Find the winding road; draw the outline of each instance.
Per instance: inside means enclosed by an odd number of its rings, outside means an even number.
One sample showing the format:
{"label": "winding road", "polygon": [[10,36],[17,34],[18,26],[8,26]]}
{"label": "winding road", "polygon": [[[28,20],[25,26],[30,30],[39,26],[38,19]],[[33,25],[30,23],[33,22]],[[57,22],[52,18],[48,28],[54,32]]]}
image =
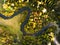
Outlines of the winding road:
{"label": "winding road", "polygon": [[24,21],[23,23],[22,21],[21,27],[20,25],[21,28],[21,32],[22,30],[24,37],[25,35],[38,36],[44,33],[48,28],[52,26],[52,24],[50,23],[45,27],[43,28],[39,31],[31,35],[32,34],[28,34],[24,31],[24,27],[28,22],[30,15],[31,11],[32,12],[30,8],[28,7],[24,7],[20,9],[19,8],[17,12],[14,12],[14,14],[12,16],[8,17],[2,14],[0,14],[0,18],[1,17],[4,19],[10,19],[22,12],[26,10],[28,11],[28,13]]}

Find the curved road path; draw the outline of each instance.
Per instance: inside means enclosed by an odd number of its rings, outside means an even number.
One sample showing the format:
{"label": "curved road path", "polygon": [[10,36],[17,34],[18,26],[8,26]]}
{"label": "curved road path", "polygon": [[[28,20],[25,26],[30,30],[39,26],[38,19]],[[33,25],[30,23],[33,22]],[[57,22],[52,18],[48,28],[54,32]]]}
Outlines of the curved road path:
{"label": "curved road path", "polygon": [[24,31],[24,27],[28,22],[30,15],[31,11],[32,12],[30,8],[28,7],[24,7],[20,9],[17,10],[19,11],[15,12],[14,13],[12,16],[8,17],[4,15],[0,14],[0,18],[1,17],[4,19],[10,19],[22,12],[26,10],[28,11],[28,13],[24,21],[21,25],[21,30],[23,33],[23,35],[29,35],[34,36],[38,36],[45,32],[48,28],[52,26],[52,24],[50,23],[45,27],[43,28],[39,31],[38,32],[31,35],[32,34],[28,34]]}

